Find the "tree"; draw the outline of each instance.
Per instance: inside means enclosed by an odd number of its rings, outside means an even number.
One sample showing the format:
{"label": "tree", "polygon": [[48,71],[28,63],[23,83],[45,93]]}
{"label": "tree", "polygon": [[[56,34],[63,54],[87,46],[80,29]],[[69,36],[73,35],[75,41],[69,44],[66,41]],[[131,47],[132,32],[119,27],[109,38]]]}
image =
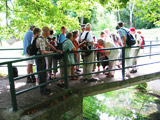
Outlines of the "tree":
{"label": "tree", "polygon": [[29,27],[31,25],[35,25],[41,28],[42,26],[46,25],[54,29],[55,30],[59,30],[61,26],[66,26],[68,30],[78,29],[80,24],[80,22],[78,18],[81,18],[81,23],[83,23],[83,19],[89,19],[91,18],[92,10],[95,6],[95,3],[101,3],[105,8],[109,8],[110,5],[112,9],[107,9],[110,11],[114,9],[114,7],[119,10],[122,6],[126,6],[125,5],[128,0],[76,0],[0,0],[0,13],[6,14],[6,26],[1,26],[0,29],[1,34],[3,34],[5,38],[7,38],[14,35],[14,36],[22,38],[22,37]]}
{"label": "tree", "polygon": [[147,20],[154,23],[155,25],[160,26],[160,7],[159,9],[160,4],[160,0],[146,0],[148,1],[144,0],[139,0],[139,1],[136,5],[137,12],[134,14],[137,16],[141,16],[142,21],[143,20]]}
{"label": "tree", "polygon": [[129,4],[130,16],[130,29],[132,27],[133,19],[133,11],[135,7],[135,0],[129,0]]}

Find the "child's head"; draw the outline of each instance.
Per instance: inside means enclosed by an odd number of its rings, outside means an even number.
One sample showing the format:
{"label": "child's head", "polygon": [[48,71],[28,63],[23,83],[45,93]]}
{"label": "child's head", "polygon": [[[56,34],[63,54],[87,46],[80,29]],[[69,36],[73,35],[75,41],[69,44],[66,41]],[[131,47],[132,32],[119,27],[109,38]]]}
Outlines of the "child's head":
{"label": "child's head", "polygon": [[78,30],[75,30],[71,33],[73,34],[73,38],[75,38],[75,40],[78,36]]}
{"label": "child's head", "polygon": [[102,46],[104,41],[101,39],[99,39],[98,42],[98,44]]}
{"label": "child's head", "polygon": [[34,28],[33,33],[35,36],[40,36],[41,31],[42,30],[38,28]]}
{"label": "child's head", "polygon": [[105,37],[105,33],[103,32],[102,31],[100,35],[102,39],[103,38]]}

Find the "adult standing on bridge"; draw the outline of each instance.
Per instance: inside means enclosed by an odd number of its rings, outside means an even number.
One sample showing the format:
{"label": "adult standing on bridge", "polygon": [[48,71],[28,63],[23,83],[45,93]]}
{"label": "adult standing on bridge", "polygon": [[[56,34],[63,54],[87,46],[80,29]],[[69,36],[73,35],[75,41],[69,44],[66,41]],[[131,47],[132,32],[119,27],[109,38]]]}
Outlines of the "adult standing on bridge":
{"label": "adult standing on bridge", "polygon": [[[37,55],[45,54],[49,54],[53,53],[53,51],[57,52],[62,53],[62,51],[56,50],[56,48],[50,44],[47,40],[47,38],[48,38],[50,34],[50,30],[49,28],[45,26],[45,27],[42,28],[42,36],[39,37],[36,41],[36,47],[39,48],[39,52],[38,50]],[[46,62],[44,57],[41,57],[36,59],[37,72],[44,70],[46,70]],[[40,84],[42,84],[46,82],[47,76],[46,72],[45,72],[38,74],[39,85]],[[40,89],[40,93],[44,95],[48,95],[50,92],[50,90],[45,87],[47,86],[41,86]],[[52,51],[48,51],[46,50],[46,46],[50,47],[50,48],[54,50]]]}
{"label": "adult standing on bridge", "polygon": [[[119,33],[122,45],[122,47],[128,47],[126,43],[127,38],[127,34],[126,29],[128,32],[127,28],[124,27],[124,23],[123,22],[119,22],[118,25],[118,27],[121,29],[118,30],[118,34]],[[125,48],[125,56],[126,58],[130,57],[131,49],[132,48]],[[126,59],[125,61],[126,67],[127,67],[131,66],[131,62],[130,59]],[[129,68],[127,68],[126,75],[126,77],[130,77],[130,73]]]}
{"label": "adult standing on bridge", "polygon": [[[89,35],[87,37],[86,40],[90,45],[94,45],[94,42],[93,37],[91,33],[91,24],[89,23],[88,22],[85,26],[85,30],[82,34],[81,36],[81,40],[84,40],[87,34]],[[83,72],[84,74],[91,73],[93,69],[93,64],[86,64],[84,65],[83,66]],[[94,52],[91,52],[89,55],[85,56],[83,56],[84,63],[89,62],[93,62],[94,60]],[[85,75],[83,79],[86,80],[91,81],[95,81],[98,79],[92,78],[92,75]]]}
{"label": "adult standing on bridge", "polygon": [[[36,26],[31,25],[33,26],[30,26],[30,29],[24,34],[23,39],[23,53],[26,57],[30,57],[29,56],[26,51],[27,48],[31,43],[33,36],[33,31],[35,27]],[[33,68],[34,60],[32,59],[33,60],[28,60],[27,63],[27,74],[32,74],[33,72]],[[31,77],[33,78],[27,77],[27,83],[35,82],[35,77],[33,76]]]}

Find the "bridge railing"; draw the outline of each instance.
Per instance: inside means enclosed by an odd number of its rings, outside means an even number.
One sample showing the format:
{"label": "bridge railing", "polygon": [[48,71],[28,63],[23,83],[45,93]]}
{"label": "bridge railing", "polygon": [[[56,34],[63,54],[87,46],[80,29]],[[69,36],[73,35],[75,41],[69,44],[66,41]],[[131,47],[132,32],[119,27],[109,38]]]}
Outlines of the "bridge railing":
{"label": "bridge railing", "polygon": [[[134,57],[130,57],[126,58],[125,55],[125,49],[128,47],[119,47],[117,48],[113,48],[97,49],[87,50],[89,51],[93,51],[110,50],[115,50],[117,49],[122,50],[122,58],[109,60],[97,61],[93,61],[84,63],[76,64],[68,64],[67,59],[67,54],[71,53],[82,52],[87,52],[83,50],[78,51],[66,52],[62,53],[64,54],[63,61],[64,65],[63,66],[59,66],[56,68],[64,68],[64,76],[62,76],[56,79],[49,81],[48,81],[45,83],[41,84],[16,92],[15,85],[15,81],[28,77],[34,75],[38,74],[52,70],[54,70],[54,68],[47,69],[42,71],[35,72],[35,73],[18,77],[14,77],[13,73],[13,69],[12,68],[14,63],[16,63],[24,61],[30,60],[47,57],[49,56],[53,56],[58,54],[60,53],[55,53],[46,55],[42,55],[34,56],[27,58],[19,59],[11,61],[4,62],[0,63],[0,66],[5,65],[7,65],[8,69],[8,74],[10,87],[11,99],[13,111],[17,111],[18,109],[17,105],[17,101],[16,96],[32,90],[40,87],[63,79],[65,84],[65,88],[67,89],[69,88],[68,83],[68,78],[74,77],[72,76],[68,76],[67,69],[68,66],[83,65],[87,64],[102,63],[100,62],[115,61],[122,60],[122,68],[112,69],[107,70],[103,71],[87,73],[83,74],[75,75],[78,76],[82,76],[87,75],[100,73],[105,72],[115,71],[118,70],[122,70],[122,79],[125,80],[125,69],[133,67],[133,66],[125,66],[125,60],[128,59],[138,58],[142,57],[153,56],[160,55],[160,53],[151,54],[138,56]],[[152,63],[137,65],[134,66],[135,67],[142,66],[151,64],[160,63],[160,61]],[[145,45],[142,47],[149,47],[160,46],[160,44],[154,44],[150,45]],[[137,48],[140,46],[134,46],[131,48]]]}

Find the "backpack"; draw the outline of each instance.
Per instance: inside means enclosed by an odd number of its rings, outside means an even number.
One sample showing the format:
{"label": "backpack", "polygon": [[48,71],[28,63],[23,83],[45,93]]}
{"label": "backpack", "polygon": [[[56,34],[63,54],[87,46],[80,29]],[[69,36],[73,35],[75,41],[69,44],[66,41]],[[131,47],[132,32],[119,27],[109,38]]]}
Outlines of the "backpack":
{"label": "backpack", "polygon": [[[79,43],[79,48],[82,50],[88,50],[92,49],[92,45],[87,42],[87,37],[89,33],[90,32],[87,32],[85,37],[82,41],[81,39]],[[85,57],[86,56],[90,55],[92,52],[93,51],[88,51],[90,52],[82,52],[81,55]]]}
{"label": "backpack", "polygon": [[130,33],[130,32],[125,29],[122,30],[125,30],[127,33],[127,37],[126,42],[127,46],[131,47],[131,46],[136,44],[136,40],[134,38]]}
{"label": "backpack", "polygon": [[[56,37],[50,38],[49,36],[48,38],[48,42],[55,47],[56,45]],[[53,49],[49,49],[52,51],[53,51]]]}
{"label": "backpack", "polygon": [[36,47],[36,40],[39,38],[37,37],[35,38],[34,38],[32,43],[27,47],[27,51],[26,49],[28,55],[30,56],[37,55],[37,53],[39,49],[39,48]]}
{"label": "backpack", "polygon": [[[141,45],[145,45],[145,41],[143,36],[139,36],[142,38],[142,42]],[[141,49],[144,49],[144,47],[141,47]]]}
{"label": "backpack", "polygon": [[17,67],[13,66],[12,65],[13,73],[13,77],[18,77],[18,71]]}
{"label": "backpack", "polygon": [[[57,39],[58,42],[61,43],[61,40],[60,42],[62,34],[58,34]],[[66,38],[66,37],[65,36],[65,38]],[[63,42],[64,42],[64,41],[63,40]]]}
{"label": "backpack", "polygon": [[[53,58],[58,60],[62,59],[64,55],[62,54],[57,54],[59,55],[54,55]],[[58,45],[56,47],[57,50],[61,50],[62,52],[62,49],[63,45],[62,47],[63,43],[67,40],[65,40],[61,43],[58,43]]]}

